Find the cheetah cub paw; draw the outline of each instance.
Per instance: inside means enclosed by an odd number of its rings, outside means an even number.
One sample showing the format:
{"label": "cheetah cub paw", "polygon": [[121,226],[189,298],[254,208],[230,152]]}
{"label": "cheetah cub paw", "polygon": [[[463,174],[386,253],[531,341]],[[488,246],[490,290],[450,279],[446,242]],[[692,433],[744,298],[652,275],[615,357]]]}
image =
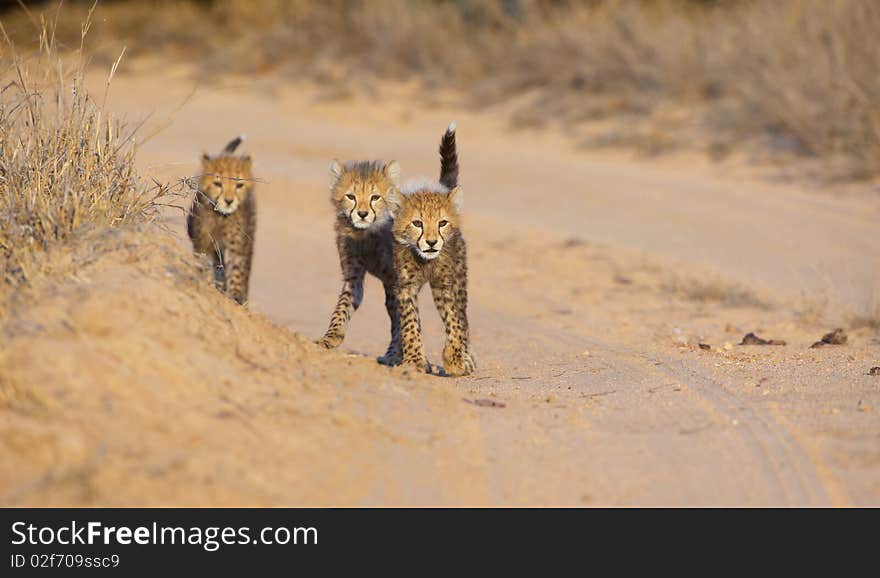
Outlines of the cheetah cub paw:
{"label": "cheetah cub paw", "polygon": [[427,359],[424,355],[420,357],[413,357],[407,358],[405,355],[402,360],[402,365],[410,367],[418,371],[429,373],[431,373],[431,367],[427,360]]}
{"label": "cheetah cub paw", "polygon": [[444,349],[444,369],[447,374],[454,377],[469,375],[476,370],[476,363],[472,355],[469,351],[458,348],[448,347]]}
{"label": "cheetah cub paw", "polygon": [[344,337],[336,334],[331,334],[329,333],[324,335],[321,339],[315,342],[320,346],[329,349],[335,348],[339,346],[343,341]]}
{"label": "cheetah cub paw", "polygon": [[389,348],[385,354],[377,359],[378,363],[389,366],[395,366],[403,364],[403,358],[401,350],[390,345]]}

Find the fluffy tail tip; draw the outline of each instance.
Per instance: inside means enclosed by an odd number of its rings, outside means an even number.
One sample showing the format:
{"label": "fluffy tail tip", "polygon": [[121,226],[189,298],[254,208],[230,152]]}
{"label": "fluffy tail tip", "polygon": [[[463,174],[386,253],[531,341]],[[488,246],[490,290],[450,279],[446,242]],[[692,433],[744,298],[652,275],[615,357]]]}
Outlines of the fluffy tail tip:
{"label": "fluffy tail tip", "polygon": [[457,125],[455,121],[452,121],[449,125],[446,132],[449,133],[453,133],[456,131]]}
{"label": "fluffy tail tip", "polygon": [[241,134],[236,137],[227,143],[223,150],[221,154],[232,155],[239,146],[246,138],[244,134]]}

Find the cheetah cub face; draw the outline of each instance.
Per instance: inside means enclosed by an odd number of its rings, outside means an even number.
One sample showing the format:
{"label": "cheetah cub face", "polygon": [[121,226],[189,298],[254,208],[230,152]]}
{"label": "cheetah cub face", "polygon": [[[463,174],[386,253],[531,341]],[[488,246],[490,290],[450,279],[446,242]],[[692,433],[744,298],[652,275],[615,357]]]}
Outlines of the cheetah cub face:
{"label": "cheetah cub face", "polygon": [[447,242],[459,233],[459,215],[464,197],[459,185],[449,191],[441,185],[426,186],[421,185],[401,194],[394,193],[389,199],[390,211],[394,219],[393,232],[396,242],[410,247],[422,261],[432,261],[440,256]]}
{"label": "cheetah cub face", "polygon": [[211,203],[215,211],[224,215],[229,215],[235,212],[245,201],[251,193],[253,186],[252,162],[249,156],[239,157],[224,155],[213,157],[206,154],[202,158],[202,169],[199,186],[201,192]]}
{"label": "cheetah cub face", "polygon": [[334,159],[330,168],[330,178],[331,198],[340,216],[349,221],[355,229],[365,230],[388,222],[389,216],[386,199],[397,187],[400,170],[399,165],[395,160],[383,165],[375,162],[348,163],[344,166]]}

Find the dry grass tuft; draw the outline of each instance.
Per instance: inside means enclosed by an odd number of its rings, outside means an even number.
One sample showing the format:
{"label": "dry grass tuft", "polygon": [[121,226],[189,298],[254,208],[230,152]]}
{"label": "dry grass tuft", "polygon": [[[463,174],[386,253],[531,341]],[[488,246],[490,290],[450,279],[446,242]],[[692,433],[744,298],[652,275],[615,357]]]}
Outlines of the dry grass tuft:
{"label": "dry grass tuft", "polygon": [[850,317],[848,324],[851,329],[861,329],[865,328],[875,331],[880,332],[880,301],[875,297],[864,309],[863,311]]}
{"label": "dry grass tuft", "polygon": [[678,277],[673,277],[662,285],[662,289],[667,292],[691,301],[702,303],[716,303],[726,307],[735,308],[754,308],[767,310],[773,307],[758,296],[751,290],[734,283],[727,282],[717,279],[686,279]]}
{"label": "dry grass tuft", "polygon": [[[105,113],[106,93],[99,104],[83,90],[84,61],[81,48],[70,66],[58,52],[51,23],[44,22],[39,35],[39,51],[24,57],[17,52],[15,44],[3,28],[2,62],[9,63],[3,71],[3,83],[0,95],[0,275],[0,296],[11,289],[26,284],[39,271],[42,253],[70,239],[80,231],[114,227],[150,221],[157,215],[156,201],[164,192],[163,187],[146,185],[135,171],[135,129]],[[81,29],[81,44],[90,26],[87,19]],[[110,71],[108,87],[118,64],[118,59]]]}

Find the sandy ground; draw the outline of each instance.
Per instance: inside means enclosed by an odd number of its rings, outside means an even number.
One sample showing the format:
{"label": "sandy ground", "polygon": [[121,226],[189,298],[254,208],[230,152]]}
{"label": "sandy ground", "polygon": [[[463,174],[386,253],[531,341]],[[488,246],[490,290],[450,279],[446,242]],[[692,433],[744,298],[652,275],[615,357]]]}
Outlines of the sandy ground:
{"label": "sandy ground", "polygon": [[[196,89],[184,77],[135,74],[115,79],[110,100],[133,120],[153,113],[146,127],[166,127],[139,151],[144,172],[164,180],[195,174],[200,151],[216,151],[233,135],[244,132],[260,178],[255,262],[249,314],[211,291],[187,254],[179,215],[170,210],[167,222],[179,237],[165,242],[149,231],[88,240],[56,269],[64,280],[33,291],[6,328],[0,370],[0,495],[3,504],[130,505],[880,505],[880,379],[867,373],[880,363],[880,333],[853,321],[880,301],[880,198],[872,191],[836,191],[762,178],[735,162],[716,167],[688,154],[640,161],[622,152],[578,149],[572,136],[551,130],[512,130],[505,107],[476,111],[455,107],[451,95],[424,95],[411,87],[385,87],[372,97],[329,98],[318,89],[269,81]],[[467,379],[436,378],[378,366],[372,359],[384,352],[388,331],[380,285],[371,279],[341,352],[321,352],[310,344],[325,328],[340,285],[326,184],[329,159],[396,158],[406,178],[438,173],[438,138],[451,119],[457,120],[470,262],[470,315],[479,370]],[[421,305],[429,359],[440,361],[442,330],[427,292]],[[811,349],[809,345],[837,326],[848,329],[848,344]],[[749,331],[788,343],[783,346],[740,346],[740,338]]]}

